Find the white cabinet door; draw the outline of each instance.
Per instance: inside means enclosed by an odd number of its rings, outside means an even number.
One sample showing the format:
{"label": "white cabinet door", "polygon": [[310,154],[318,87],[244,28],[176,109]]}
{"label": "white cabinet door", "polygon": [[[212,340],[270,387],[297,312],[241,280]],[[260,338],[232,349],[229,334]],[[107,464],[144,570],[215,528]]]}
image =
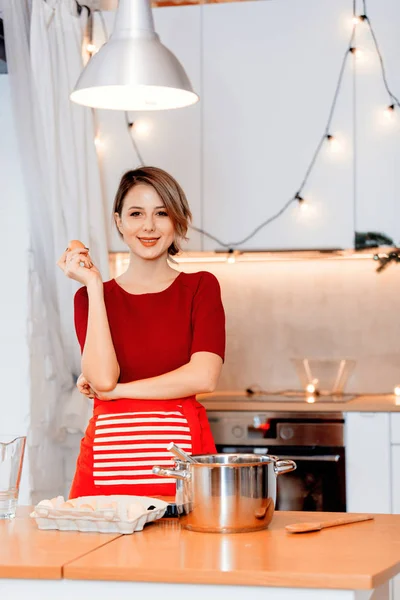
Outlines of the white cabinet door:
{"label": "white cabinet door", "polygon": [[347,504],[347,512],[391,513],[391,485],[389,419],[390,415],[386,413],[347,413],[345,419],[346,482]]}
{"label": "white cabinet door", "polygon": [[400,444],[400,413],[392,413],[391,416],[391,443],[394,444]]}
{"label": "white cabinet door", "polygon": [[[342,15],[348,13],[348,1],[322,2],[318,0],[305,0],[300,4],[290,1],[290,11],[286,2],[243,2],[203,5],[203,118],[204,228],[225,243],[239,242],[262,222],[277,212],[298,190],[326,124],[342,58],[351,33],[345,27],[337,28]],[[326,143],[303,195],[309,202],[307,209],[300,209],[296,201],[284,215],[260,231],[249,242],[238,245],[244,249],[278,249],[351,247],[353,243],[352,120],[352,66],[346,72],[331,133],[343,138],[345,150],[333,155]],[[205,249],[216,249],[219,245],[214,241],[205,239]]]}
{"label": "white cabinet door", "polygon": [[[392,448],[392,512],[400,515],[400,445],[393,445]],[[400,575],[394,579],[393,584],[393,600],[400,600]],[[398,415],[391,415],[392,417]]]}
{"label": "white cabinet door", "polygon": [[400,445],[393,445],[392,448],[392,512],[400,515]]}
{"label": "white cabinet door", "polygon": [[[379,81],[381,74],[373,41],[368,26],[357,28],[357,45],[363,50],[363,56],[359,62],[356,87],[357,105],[357,149],[356,162],[358,166],[357,195],[355,222],[358,231],[380,231],[386,233],[398,244],[400,240],[400,205],[398,199],[400,176],[398,158],[400,154],[399,117],[397,110],[390,112],[385,110],[391,102],[384,86]],[[394,1],[376,3],[372,14],[373,25],[383,57],[388,82],[392,91],[400,89],[400,73],[396,59],[400,54],[400,37],[398,33],[400,14],[400,2]]]}

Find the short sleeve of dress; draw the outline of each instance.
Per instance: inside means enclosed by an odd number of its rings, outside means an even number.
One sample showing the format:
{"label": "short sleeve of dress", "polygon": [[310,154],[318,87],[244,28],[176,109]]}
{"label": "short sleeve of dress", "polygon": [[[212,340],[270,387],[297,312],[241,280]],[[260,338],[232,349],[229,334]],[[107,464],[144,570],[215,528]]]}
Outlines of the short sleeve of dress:
{"label": "short sleeve of dress", "polygon": [[86,337],[88,318],[88,301],[87,288],[82,286],[76,293],[74,299],[74,318],[76,334],[82,351],[83,352]]}
{"label": "short sleeve of dress", "polygon": [[222,303],[219,283],[214,275],[208,272],[202,272],[199,284],[193,299],[192,314],[192,334],[191,355],[197,352],[205,351],[217,354],[224,360],[225,356],[225,315]]}

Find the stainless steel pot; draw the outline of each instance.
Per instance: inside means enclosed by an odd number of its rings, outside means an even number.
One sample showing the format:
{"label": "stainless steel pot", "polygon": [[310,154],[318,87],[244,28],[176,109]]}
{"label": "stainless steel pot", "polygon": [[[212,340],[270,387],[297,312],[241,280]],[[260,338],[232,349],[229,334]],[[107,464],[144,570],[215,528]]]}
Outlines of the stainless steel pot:
{"label": "stainless steel pot", "polygon": [[193,457],[197,462],[189,463],[176,459],[176,469],[165,469],[158,466],[153,467],[153,474],[177,478],[176,502],[180,519],[184,528],[195,531],[208,532],[236,532],[253,531],[267,528],[273,516],[276,500],[276,476],[293,470],[297,467],[293,460],[281,460],[274,456],[259,456],[252,454],[217,454],[215,455],[197,455]]}

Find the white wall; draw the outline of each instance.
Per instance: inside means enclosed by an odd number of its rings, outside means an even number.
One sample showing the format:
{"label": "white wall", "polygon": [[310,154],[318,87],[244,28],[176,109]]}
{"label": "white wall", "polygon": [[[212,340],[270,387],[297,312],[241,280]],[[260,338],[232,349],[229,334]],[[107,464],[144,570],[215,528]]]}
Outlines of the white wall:
{"label": "white wall", "polygon": [[[20,162],[10,96],[9,76],[2,74],[0,78],[0,188],[1,192],[0,215],[0,271],[2,281],[0,299],[0,379],[2,383],[0,429],[0,441],[9,441],[12,436],[27,435],[30,417],[29,378],[29,351],[27,341],[28,303],[27,289],[29,234],[24,186],[22,176],[23,166]],[[29,503],[29,468],[28,459],[26,455],[21,485],[20,498],[22,503]]]}

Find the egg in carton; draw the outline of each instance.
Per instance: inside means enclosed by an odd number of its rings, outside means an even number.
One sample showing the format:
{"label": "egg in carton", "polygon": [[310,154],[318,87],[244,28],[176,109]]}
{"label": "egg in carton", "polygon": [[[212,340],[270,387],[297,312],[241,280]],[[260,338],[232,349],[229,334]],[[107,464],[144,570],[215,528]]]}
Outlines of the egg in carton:
{"label": "egg in carton", "polygon": [[60,528],[73,528],[73,521],[77,530],[93,530],[91,523],[98,522],[100,528],[102,523],[115,524],[116,529],[100,529],[106,531],[119,531],[124,534],[142,530],[145,524],[162,517],[167,509],[167,502],[145,497],[129,496],[115,496],[83,497],[65,501],[63,496],[58,496],[50,500],[46,499],[39,502],[31,516],[37,519],[38,526],[47,524],[47,528],[51,528],[49,521],[52,521],[55,529],[57,524],[60,524]]}

